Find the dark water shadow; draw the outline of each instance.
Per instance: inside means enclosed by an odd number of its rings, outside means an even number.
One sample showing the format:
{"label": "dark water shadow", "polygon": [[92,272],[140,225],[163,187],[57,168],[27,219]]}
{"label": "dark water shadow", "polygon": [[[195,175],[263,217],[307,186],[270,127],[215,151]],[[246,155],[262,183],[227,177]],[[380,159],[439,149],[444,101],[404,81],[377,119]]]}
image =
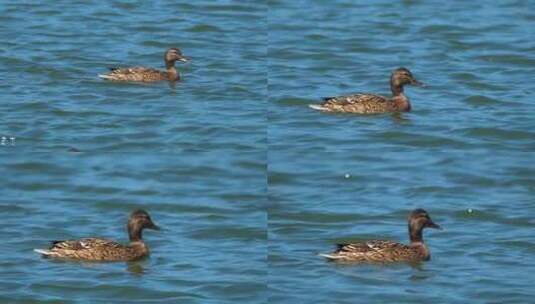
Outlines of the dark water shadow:
{"label": "dark water shadow", "polygon": [[146,270],[146,268],[142,265],[145,264],[143,261],[136,261],[134,262],[128,262],[126,263],[127,269],[132,275],[137,276],[139,277],[144,275]]}
{"label": "dark water shadow", "polygon": [[68,259],[52,258],[43,257],[42,259],[48,262],[56,264],[77,265],[86,268],[93,268],[91,269],[102,267],[105,265],[113,265],[121,263],[126,263],[126,270],[135,276],[141,276],[146,273],[146,269],[145,264],[147,263],[147,259],[140,259],[142,260],[123,262],[125,261],[84,261],[72,259]]}
{"label": "dark water shadow", "polygon": [[412,122],[413,121],[403,115],[405,114],[401,112],[395,112],[391,114],[391,117],[394,123],[399,124],[407,124]]}

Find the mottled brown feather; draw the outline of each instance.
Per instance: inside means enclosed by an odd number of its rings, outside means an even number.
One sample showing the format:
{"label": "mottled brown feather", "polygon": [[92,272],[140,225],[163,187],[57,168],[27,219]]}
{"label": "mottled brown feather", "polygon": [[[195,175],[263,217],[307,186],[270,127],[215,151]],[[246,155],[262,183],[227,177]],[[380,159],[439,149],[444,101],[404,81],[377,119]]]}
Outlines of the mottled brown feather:
{"label": "mottled brown feather", "polygon": [[54,257],[58,257],[68,259],[99,261],[121,261],[136,260],[148,255],[149,253],[147,246],[145,246],[143,242],[137,242],[140,244],[131,244],[126,246],[110,240],[95,238],[84,238],[86,239],[74,240],[68,240],[56,242],[49,248],[49,256]]}
{"label": "mottled brown feather", "polygon": [[334,252],[326,254],[319,254],[330,260],[341,262],[368,263],[408,262],[426,261],[430,259],[430,254],[429,250],[423,241],[422,232],[425,227],[441,229],[433,222],[425,210],[421,209],[416,209],[410,213],[408,222],[409,232],[411,243],[407,245],[395,242],[382,240],[373,240],[362,242],[343,244],[338,244],[337,248]]}
{"label": "mottled brown feather", "polygon": [[148,213],[143,210],[136,210],[130,215],[127,226],[130,242],[127,246],[110,240],[98,238],[86,238],[75,240],[52,241],[52,246],[47,249],[36,249],[34,250],[46,257],[90,261],[128,261],[140,259],[149,255],[149,250],[142,238],[142,233],[143,229],[150,229],[159,230],[159,227],[153,223]]}
{"label": "mottled brown feather", "polygon": [[169,74],[166,72],[151,68],[137,67],[133,67],[131,68],[113,68],[111,73],[107,74],[109,80],[118,81],[148,82],[167,80],[177,80],[175,79],[170,79]]}
{"label": "mottled brown feather", "polygon": [[322,106],[332,112],[353,113],[370,114],[396,111],[395,104],[383,96],[371,94],[363,94],[360,93],[351,95],[326,98]]}
{"label": "mottled brown feather", "polygon": [[378,240],[374,240],[360,243],[344,244],[339,244],[337,250],[331,254],[328,255],[333,259],[342,262],[369,262],[374,263],[421,261],[429,259],[429,254],[427,249],[424,244],[412,245],[406,245],[399,243],[388,241]]}
{"label": "mottled brown feather", "polygon": [[154,68],[138,67],[116,68],[117,67],[110,68],[111,72],[103,75],[99,75],[101,78],[113,81],[145,82],[166,81],[172,81],[172,82],[180,80],[180,75],[175,67],[175,62],[178,61],[184,62],[189,60],[188,58],[184,57],[178,48],[169,48],[164,55],[164,60],[166,68],[166,71],[162,71]]}
{"label": "mottled brown feather", "polygon": [[416,80],[412,75],[410,71],[404,68],[398,68],[391,73],[390,85],[392,92],[392,98],[374,94],[360,93],[349,95],[324,98],[324,102],[318,105],[309,105],[311,108],[322,111],[327,112],[354,113],[361,114],[374,114],[394,112],[411,111],[411,105],[403,90],[404,85],[410,84],[412,85],[423,86],[423,84]]}

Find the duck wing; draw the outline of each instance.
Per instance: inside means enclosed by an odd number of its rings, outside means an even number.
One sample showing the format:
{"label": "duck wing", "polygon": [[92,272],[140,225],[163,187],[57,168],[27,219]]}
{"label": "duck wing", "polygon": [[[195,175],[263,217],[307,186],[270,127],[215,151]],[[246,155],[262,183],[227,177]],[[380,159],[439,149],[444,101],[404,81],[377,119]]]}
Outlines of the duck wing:
{"label": "duck wing", "polygon": [[408,246],[395,242],[380,240],[372,240],[368,241],[359,243],[337,244],[337,251],[340,252],[361,253],[365,253],[381,251],[389,250],[394,249],[401,247],[403,248]]}
{"label": "duck wing", "polygon": [[333,97],[327,97],[323,99],[325,101],[321,105],[326,111],[335,112],[358,113],[364,114],[381,113],[392,111],[393,107],[393,103],[387,98],[383,96],[372,94],[360,93],[350,95]]}
{"label": "duck wing", "polygon": [[365,93],[356,93],[354,94],[339,96],[324,97],[323,100],[325,101],[324,104],[338,104],[342,105],[362,103],[373,102],[384,102],[388,99],[380,95]]}
{"label": "duck wing", "polygon": [[166,79],[167,73],[156,69],[143,67],[134,67],[124,68],[113,67],[109,68],[111,72],[103,75],[99,75],[99,77],[110,80],[119,81],[134,81],[143,82],[161,80]]}
{"label": "duck wing", "polygon": [[351,262],[391,262],[399,260],[402,257],[408,252],[412,252],[412,249],[406,245],[394,242],[381,240],[372,240],[372,241],[344,244],[337,244],[337,248],[333,253],[321,255],[327,258],[333,260]]}
{"label": "duck wing", "polygon": [[135,252],[132,248],[110,240],[95,238],[86,238],[78,240],[71,240],[53,241],[52,246],[48,249],[35,249],[35,251],[47,257],[95,261],[108,261],[129,260],[137,257]]}
{"label": "duck wing", "polygon": [[51,246],[48,250],[74,250],[72,251],[81,250],[91,250],[99,248],[120,248],[124,247],[124,246],[116,242],[110,240],[97,238],[86,238],[78,240],[73,240],[53,241]]}

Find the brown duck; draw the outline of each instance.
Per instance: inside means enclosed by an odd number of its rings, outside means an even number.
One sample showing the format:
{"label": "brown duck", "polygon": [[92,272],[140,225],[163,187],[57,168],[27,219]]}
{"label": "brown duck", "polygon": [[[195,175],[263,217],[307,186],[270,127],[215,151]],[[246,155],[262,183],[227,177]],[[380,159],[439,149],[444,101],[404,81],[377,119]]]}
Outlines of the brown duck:
{"label": "brown duck", "polygon": [[128,231],[130,242],[127,246],[110,240],[97,238],[87,238],[76,240],[53,241],[52,246],[48,249],[33,249],[37,252],[46,257],[90,261],[130,261],[140,259],[149,255],[149,249],[142,239],[142,232],[144,228],[158,230],[161,228],[154,224],[147,212],[143,210],[137,210],[132,213],[128,221]]}
{"label": "brown duck", "polygon": [[115,81],[149,82],[160,81],[166,80],[167,81],[176,81],[180,80],[180,76],[175,67],[175,62],[178,61],[185,62],[189,60],[188,58],[184,57],[178,48],[169,48],[164,55],[165,66],[166,64],[166,71],[161,71],[156,69],[143,67],[118,68],[114,67],[110,68],[111,72],[107,74],[99,75],[98,76],[104,79]]}
{"label": "brown duck", "polygon": [[390,85],[392,93],[392,97],[390,98],[374,94],[360,93],[345,96],[331,97],[324,98],[324,103],[317,105],[309,105],[311,108],[326,112],[338,112],[347,113],[370,114],[410,111],[411,105],[408,98],[404,93],[404,85],[408,84],[418,86],[424,86],[422,83],[416,80],[408,69],[402,67],[393,71],[390,80]]}
{"label": "brown duck", "polygon": [[416,209],[409,214],[408,224],[410,240],[409,245],[383,240],[373,240],[365,242],[348,244],[337,244],[338,248],[332,253],[320,255],[330,260],[341,262],[364,263],[412,262],[425,261],[430,260],[430,252],[423,240],[422,234],[423,228],[432,228],[441,229],[441,227],[433,222],[426,211],[422,209]]}

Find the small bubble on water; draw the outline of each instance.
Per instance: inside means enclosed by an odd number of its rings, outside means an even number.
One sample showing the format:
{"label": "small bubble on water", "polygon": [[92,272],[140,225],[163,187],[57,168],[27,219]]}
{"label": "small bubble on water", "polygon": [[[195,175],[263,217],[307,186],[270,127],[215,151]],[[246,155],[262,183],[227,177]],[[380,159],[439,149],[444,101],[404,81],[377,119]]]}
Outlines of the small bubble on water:
{"label": "small bubble on water", "polygon": [[347,179],[351,177],[351,175],[346,173],[346,174],[343,176]]}
{"label": "small bubble on water", "polygon": [[473,213],[473,209],[470,208],[466,211],[469,213]]}

